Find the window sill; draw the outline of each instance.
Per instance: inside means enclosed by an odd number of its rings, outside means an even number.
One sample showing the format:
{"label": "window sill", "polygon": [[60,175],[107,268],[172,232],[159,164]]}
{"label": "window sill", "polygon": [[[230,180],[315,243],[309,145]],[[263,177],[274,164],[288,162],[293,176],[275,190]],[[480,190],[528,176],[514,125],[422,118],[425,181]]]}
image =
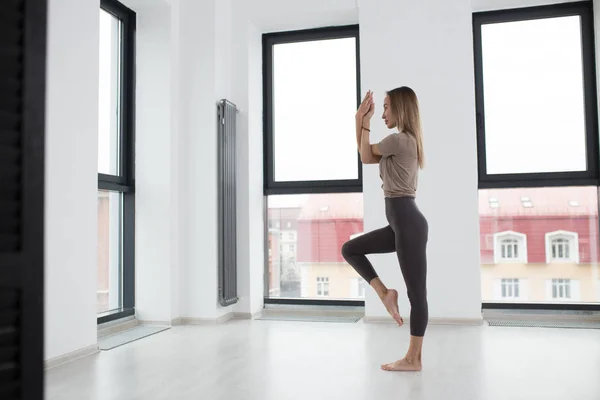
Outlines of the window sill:
{"label": "window sill", "polygon": [[101,324],[114,321],[125,318],[135,315],[135,309],[132,308],[128,309],[120,309],[98,314],[97,320],[97,324]]}

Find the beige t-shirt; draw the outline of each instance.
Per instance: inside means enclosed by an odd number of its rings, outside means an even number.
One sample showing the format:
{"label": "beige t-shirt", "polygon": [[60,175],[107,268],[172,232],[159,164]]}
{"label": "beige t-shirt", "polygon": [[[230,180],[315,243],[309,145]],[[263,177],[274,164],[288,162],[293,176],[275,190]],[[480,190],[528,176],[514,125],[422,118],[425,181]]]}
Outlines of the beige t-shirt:
{"label": "beige t-shirt", "polygon": [[384,138],[378,145],[382,157],[379,163],[380,175],[383,182],[382,186],[385,197],[415,197],[418,183],[418,164],[416,139],[411,135],[404,133],[393,133]]}

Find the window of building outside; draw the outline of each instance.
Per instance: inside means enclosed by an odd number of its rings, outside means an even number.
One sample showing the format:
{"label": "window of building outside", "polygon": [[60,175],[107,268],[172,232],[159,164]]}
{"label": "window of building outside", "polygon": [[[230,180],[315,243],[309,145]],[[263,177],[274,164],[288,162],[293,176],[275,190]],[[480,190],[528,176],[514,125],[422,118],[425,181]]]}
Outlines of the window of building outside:
{"label": "window of building outside", "polygon": [[99,19],[99,107],[98,144],[98,263],[97,310],[99,317],[98,321],[103,322],[132,314],[134,303],[134,270],[133,247],[134,243],[133,178],[133,56],[133,35],[135,16],[133,12],[114,0],[102,0]]}
{"label": "window of building outside", "polygon": [[357,285],[358,274],[346,263],[341,254],[341,247],[351,236],[363,231],[362,172],[355,136],[354,116],[360,100],[358,84],[358,26],[350,26],[305,31],[283,32],[263,35],[265,116],[265,140],[264,157],[265,173],[264,188],[268,211],[267,233],[268,253],[268,283],[265,296],[271,299],[363,300],[364,296]]}
{"label": "window of building outside", "polygon": [[488,13],[475,13],[474,18],[479,189],[479,202],[482,296],[484,303],[544,303],[551,309],[553,304],[570,303],[599,304],[598,286],[600,248],[598,216],[598,122],[596,96],[593,14],[590,2],[565,4]]}
{"label": "window of building outside", "polygon": [[520,285],[519,279],[501,279],[501,297],[504,299],[512,299],[520,297],[520,288],[519,283]]}

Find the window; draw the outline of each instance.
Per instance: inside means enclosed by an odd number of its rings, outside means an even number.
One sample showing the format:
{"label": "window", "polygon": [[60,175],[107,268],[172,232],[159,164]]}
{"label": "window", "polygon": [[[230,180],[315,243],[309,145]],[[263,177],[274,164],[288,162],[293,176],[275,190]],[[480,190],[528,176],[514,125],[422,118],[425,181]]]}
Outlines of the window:
{"label": "window", "polygon": [[495,263],[512,262],[527,262],[527,238],[525,234],[509,231],[495,234]]}
{"label": "window", "polygon": [[[479,190],[479,214],[481,242],[485,242],[488,235],[493,235],[494,249],[480,246],[482,299],[485,306],[495,303],[508,303],[508,308],[525,303],[547,304],[549,308],[567,298],[570,302],[593,303],[600,302],[593,290],[589,290],[600,275],[600,244],[598,218],[598,188],[593,186],[579,187],[578,186],[560,187],[488,189]],[[570,281],[570,289],[563,288],[563,295],[553,296],[553,280],[558,278]],[[490,198],[494,199],[498,207],[490,207]],[[523,207],[523,197],[533,207]],[[565,290],[570,290],[571,297],[566,298]],[[583,290],[577,291],[580,283]],[[555,290],[560,291],[560,284]]]}
{"label": "window", "polygon": [[598,149],[596,91],[593,15],[591,2],[576,3],[474,14],[476,89],[479,173],[480,188],[493,188],[533,186],[557,186],[570,182],[580,184],[598,184]]}
{"label": "window", "polygon": [[[289,231],[285,233],[285,240],[289,242],[295,242],[296,240],[296,232],[291,232]],[[282,233],[282,238],[284,237]]]}
{"label": "window", "polygon": [[122,250],[122,232],[121,228],[122,218],[122,197],[120,193],[104,191],[98,191],[98,267],[97,312],[102,313],[107,311],[120,309],[122,305],[122,292],[121,288],[122,276],[122,262],[121,258]]}
{"label": "window", "polygon": [[[585,282],[586,289],[599,272],[598,264],[600,243],[598,236],[598,189],[600,185],[597,94],[594,39],[594,17],[592,2],[569,2],[545,6],[477,13],[473,17],[480,231],[481,270],[483,307],[494,307],[493,302],[521,303],[546,303],[545,307],[551,309],[564,298],[567,288],[551,284],[557,275],[571,282],[571,301],[594,302],[593,296],[588,290],[575,297],[577,282]],[[510,297],[508,286],[500,280],[507,276],[519,276],[518,297]],[[494,235],[493,251],[485,245],[485,236]],[[563,295],[552,296],[552,290],[563,291]],[[507,296],[502,296],[503,286]]]}
{"label": "window", "polygon": [[[280,298],[293,299],[308,299],[324,296],[317,292],[315,284],[318,277],[327,277],[328,282],[336,286],[336,292],[329,295],[331,300],[355,300],[359,299],[352,285],[352,280],[359,277],[355,270],[345,261],[341,254],[341,246],[354,234],[363,231],[363,198],[361,193],[336,193],[330,194],[279,195],[267,197],[268,215],[269,221],[279,221],[292,220],[297,229],[295,243],[276,244],[275,249],[268,263],[269,286],[266,290],[267,296],[272,299]],[[279,232],[267,231],[270,238],[279,238]],[[320,211],[326,207],[328,211]]]}
{"label": "window", "polygon": [[[359,26],[344,26],[289,32],[263,34],[264,152],[264,190],[268,211],[268,226],[286,227],[279,238],[281,254],[273,254],[266,267],[269,279],[264,293],[270,302],[285,302],[290,299],[302,303],[311,299],[327,297],[326,302],[364,304],[352,282],[358,275],[341,255],[341,248],[350,236],[363,231],[362,170],[355,137],[346,132],[355,132],[355,112],[361,100],[359,81]],[[329,283],[336,290],[330,292]],[[268,231],[269,238],[275,233]]]}
{"label": "window", "polygon": [[113,0],[102,0],[99,20],[99,107],[98,144],[98,286],[97,290],[99,322],[105,322],[128,315],[133,315],[134,299],[134,165],[134,76],[134,34],[135,14],[124,6]]}
{"label": "window", "polygon": [[554,232],[546,233],[546,254],[547,262],[566,262],[579,263],[579,244],[578,235],[576,232],[556,231]]}
{"label": "window", "polygon": [[[354,132],[354,117],[360,98],[358,79],[358,26],[349,26],[312,30],[267,34],[263,36],[265,117],[265,194],[345,192],[362,192],[362,170],[355,140],[348,140],[348,132]],[[304,115],[312,115],[309,120]],[[332,154],[331,148],[337,149]]]}
{"label": "window", "polygon": [[519,279],[501,279],[501,297],[504,299],[512,299],[519,298],[520,292]]}
{"label": "window", "polygon": [[352,294],[352,297],[362,299],[364,299],[366,294],[366,289],[368,285],[365,280],[361,277],[356,277],[351,280],[351,284],[352,286],[351,290]]}
{"label": "window", "polygon": [[317,296],[329,296],[329,278],[325,277],[317,277]]}
{"label": "window", "polygon": [[507,239],[502,239],[500,243],[501,249],[501,258],[505,260],[517,260],[519,251],[518,252],[519,247],[519,243],[518,239],[509,238]]}
{"label": "window", "polygon": [[561,300],[566,299],[571,299],[572,295],[571,280],[567,279],[554,279],[550,282],[552,282],[552,298]]}

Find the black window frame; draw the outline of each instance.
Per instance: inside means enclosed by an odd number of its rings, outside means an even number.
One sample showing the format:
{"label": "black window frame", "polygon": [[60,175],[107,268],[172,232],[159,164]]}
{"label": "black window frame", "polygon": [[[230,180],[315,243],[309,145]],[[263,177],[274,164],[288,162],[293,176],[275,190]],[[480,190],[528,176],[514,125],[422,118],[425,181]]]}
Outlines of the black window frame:
{"label": "black window frame", "polygon": [[341,26],[301,30],[269,33],[263,34],[262,40],[263,60],[263,128],[264,132],[263,141],[264,195],[291,194],[338,193],[363,192],[363,184],[362,163],[357,148],[358,172],[358,179],[340,180],[288,181],[277,182],[274,177],[275,167],[273,118],[273,45],[348,38],[356,38],[356,66],[357,108],[361,101],[360,78],[360,50],[359,25],[346,25]]}
{"label": "black window frame", "polygon": [[[600,158],[598,134],[598,119],[594,26],[592,1],[570,3],[473,13],[473,22],[476,111],[477,144],[478,158],[478,183],[480,189],[529,187],[583,186],[600,184]],[[579,16],[581,20],[581,41],[583,61],[584,103],[585,115],[587,170],[582,172],[555,172],[512,174],[487,174],[486,157],[485,118],[483,76],[482,43],[481,27],[486,24],[521,21],[560,17]]]}
{"label": "black window frame", "polygon": [[112,175],[98,173],[98,190],[122,194],[122,224],[121,228],[122,236],[121,246],[122,274],[121,288],[122,292],[122,308],[98,314],[97,322],[100,324],[135,315],[135,45],[136,13],[116,0],[101,0],[100,8],[120,20],[122,24],[120,73],[121,79],[119,91],[121,104],[121,109],[119,125],[120,130],[119,145],[120,146],[118,175]]}
{"label": "black window frame", "polygon": [[319,28],[280,32],[272,32],[263,34],[262,40],[263,70],[263,148],[264,216],[265,259],[264,290],[264,305],[273,305],[330,306],[357,307],[364,307],[365,300],[348,300],[316,298],[297,298],[269,297],[268,248],[268,196],[277,195],[347,193],[363,193],[363,167],[358,149],[356,153],[357,158],[358,178],[353,180],[286,181],[277,183],[274,179],[274,168],[275,164],[273,120],[273,46],[278,44],[295,43],[346,38],[356,38],[356,86],[357,90],[356,107],[360,106],[361,98],[360,49],[359,24],[335,26]]}
{"label": "black window frame", "polygon": [[[577,2],[473,13],[474,64],[475,70],[476,116],[478,168],[478,189],[503,189],[529,187],[557,187],[594,186],[600,190],[600,157],[598,127],[597,82],[595,53],[596,55],[593,6],[591,1]],[[565,17],[566,16],[579,16],[581,20],[581,35],[586,133],[586,153],[588,165],[587,172],[563,172],[487,175],[486,170],[486,161],[483,74],[481,28],[484,24],[532,20],[547,18]],[[600,304],[592,303],[514,303],[482,302],[482,310],[525,310],[600,311]]]}

